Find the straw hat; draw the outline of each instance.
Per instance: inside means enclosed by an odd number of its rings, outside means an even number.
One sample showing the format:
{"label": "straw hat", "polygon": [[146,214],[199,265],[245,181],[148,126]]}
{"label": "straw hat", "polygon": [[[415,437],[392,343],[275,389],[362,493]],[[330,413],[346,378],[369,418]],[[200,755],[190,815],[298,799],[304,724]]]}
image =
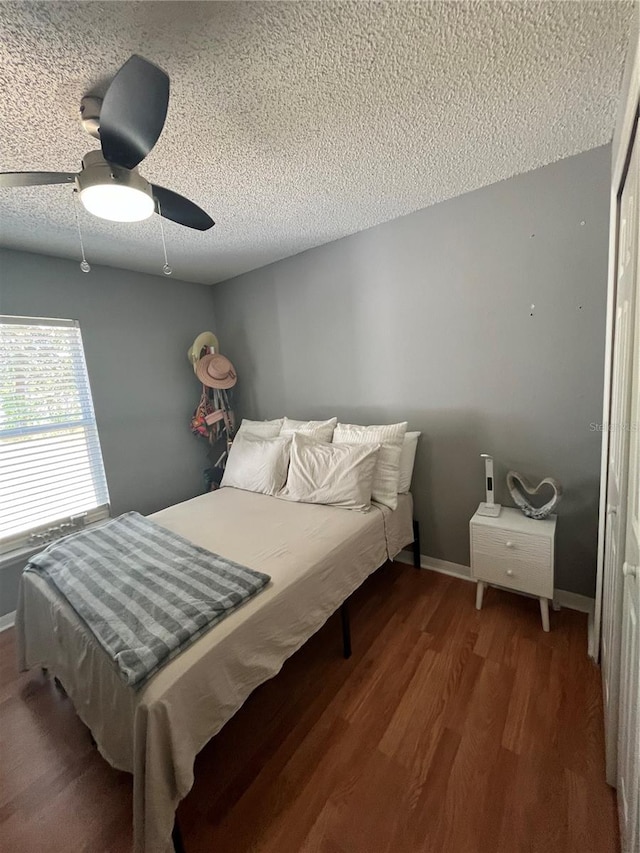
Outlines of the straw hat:
{"label": "straw hat", "polygon": [[214,352],[219,352],[219,345],[218,340],[214,333],[207,331],[198,335],[189,349],[187,355],[190,362],[193,366],[195,371],[196,365],[200,357],[201,352],[204,347],[208,347],[212,348]]}
{"label": "straw hat", "polygon": [[216,389],[225,390],[234,386],[237,381],[237,376],[234,368],[229,359],[218,353],[202,356],[195,366],[195,371],[198,378],[205,386]]}

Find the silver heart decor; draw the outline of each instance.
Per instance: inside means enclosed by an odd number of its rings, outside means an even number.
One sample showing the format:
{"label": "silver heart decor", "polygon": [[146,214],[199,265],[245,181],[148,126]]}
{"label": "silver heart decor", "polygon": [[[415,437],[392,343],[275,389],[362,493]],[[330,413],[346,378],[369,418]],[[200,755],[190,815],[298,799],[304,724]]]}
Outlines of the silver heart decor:
{"label": "silver heart decor", "polygon": [[[512,498],[515,503],[526,516],[535,519],[540,520],[545,518],[552,513],[560,501],[563,493],[563,488],[558,481],[550,477],[545,478],[535,487],[523,476],[514,471],[509,471],[507,475],[507,485]],[[534,507],[526,498],[523,491],[528,495],[537,495],[545,485],[551,486],[554,493],[553,497],[541,507]]]}

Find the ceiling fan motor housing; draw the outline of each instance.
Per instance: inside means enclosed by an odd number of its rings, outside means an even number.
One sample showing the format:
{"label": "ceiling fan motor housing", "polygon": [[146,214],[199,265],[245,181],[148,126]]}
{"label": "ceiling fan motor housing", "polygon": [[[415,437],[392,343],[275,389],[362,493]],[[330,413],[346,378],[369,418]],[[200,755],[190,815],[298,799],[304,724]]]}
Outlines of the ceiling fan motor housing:
{"label": "ceiling fan motor housing", "polygon": [[81,192],[90,186],[109,184],[117,184],[141,191],[153,198],[150,185],[139,173],[136,169],[129,170],[106,161],[99,149],[87,153],[82,160],[83,168],[76,178],[77,189]]}

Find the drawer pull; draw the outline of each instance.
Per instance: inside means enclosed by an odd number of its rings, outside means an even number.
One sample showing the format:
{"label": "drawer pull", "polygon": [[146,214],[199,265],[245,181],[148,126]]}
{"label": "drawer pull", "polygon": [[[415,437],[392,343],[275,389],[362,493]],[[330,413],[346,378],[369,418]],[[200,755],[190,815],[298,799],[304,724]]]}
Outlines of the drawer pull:
{"label": "drawer pull", "polygon": [[625,561],[622,569],[624,577],[628,577],[633,578],[637,577],[638,573],[638,567],[632,565]]}
{"label": "drawer pull", "polygon": [[507,541],[506,543],[506,547],[510,549],[514,548],[514,543],[511,541]]}
{"label": "drawer pull", "polygon": [[513,574],[513,570],[509,569],[506,572],[507,576],[512,577],[514,573]]}

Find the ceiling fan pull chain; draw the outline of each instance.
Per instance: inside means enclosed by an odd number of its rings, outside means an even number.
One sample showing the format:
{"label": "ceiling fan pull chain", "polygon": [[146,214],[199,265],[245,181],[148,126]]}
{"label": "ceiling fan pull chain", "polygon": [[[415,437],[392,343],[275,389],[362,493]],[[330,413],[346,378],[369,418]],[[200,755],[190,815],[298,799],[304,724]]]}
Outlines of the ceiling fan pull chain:
{"label": "ceiling fan pull chain", "polygon": [[162,215],[161,204],[159,199],[156,199],[158,207],[161,234],[163,247],[164,257],[163,273],[168,276],[172,274],[172,267],[169,265],[167,255],[166,244],[164,231]]}
{"label": "ceiling fan pull chain", "polygon": [[89,273],[91,271],[91,267],[86,259],[85,254],[78,210],[77,189],[73,189],[73,200],[75,217],[78,233],[81,250],[82,258],[80,265],[80,269],[85,273]]}

